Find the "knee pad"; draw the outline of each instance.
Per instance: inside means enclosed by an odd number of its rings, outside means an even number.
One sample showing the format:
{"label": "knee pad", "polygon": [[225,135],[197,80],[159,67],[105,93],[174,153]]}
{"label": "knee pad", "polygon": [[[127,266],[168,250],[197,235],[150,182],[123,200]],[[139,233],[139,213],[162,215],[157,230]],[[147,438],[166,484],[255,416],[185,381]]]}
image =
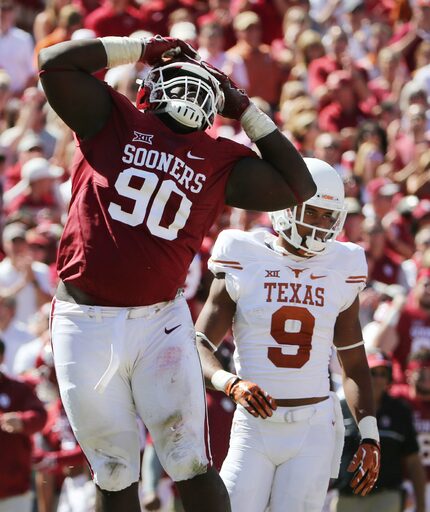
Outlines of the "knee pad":
{"label": "knee pad", "polygon": [[190,479],[207,472],[207,468],[208,460],[203,460],[193,452],[189,453],[184,453],[182,449],[181,450],[173,451],[168,454],[166,464],[166,471],[172,480],[176,482]]}
{"label": "knee pad", "polygon": [[104,490],[113,492],[123,490],[139,480],[140,457],[139,446],[137,442],[133,439],[134,436],[127,433],[122,433],[102,439],[94,438],[86,440],[82,447],[91,467],[94,483]]}
{"label": "knee pad", "polygon": [[101,457],[97,467],[93,468],[94,472],[94,481],[101,489],[109,491],[120,491],[130,486],[136,479],[133,475],[131,468],[125,460],[112,456],[105,455]]}

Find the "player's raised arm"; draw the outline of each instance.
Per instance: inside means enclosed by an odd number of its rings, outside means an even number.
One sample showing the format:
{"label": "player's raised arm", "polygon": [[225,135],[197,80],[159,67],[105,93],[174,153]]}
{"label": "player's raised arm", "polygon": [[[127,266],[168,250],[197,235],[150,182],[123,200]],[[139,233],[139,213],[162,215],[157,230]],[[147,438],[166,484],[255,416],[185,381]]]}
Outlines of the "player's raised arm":
{"label": "player's raised arm", "polygon": [[279,130],[273,121],[255,105],[243,91],[239,90],[227,76],[214,72],[220,82],[225,98],[224,106],[220,114],[225,117],[238,120],[249,137],[257,146],[263,159],[246,158],[239,161],[235,166],[230,176],[227,188],[226,200],[227,204],[241,208],[265,211],[279,210],[299,204],[312,197],[316,192],[316,186],[302,157],[289,140]]}
{"label": "player's raised arm", "polygon": [[357,297],[352,305],[346,310],[339,314],[335,327],[334,336],[334,341],[343,370],[343,386],[347,403],[357,423],[361,436],[361,443],[348,468],[353,475],[350,484],[355,494],[366,495],[371,491],[378,477],[380,468],[380,455],[379,434],[377,426],[370,375],[358,316],[359,302]]}
{"label": "player's raised arm", "polygon": [[196,341],[205,380],[208,386],[223,392],[236,403],[242,405],[252,416],[265,418],[272,416],[272,410],[276,409],[275,400],[256,384],[242,379],[236,375],[222,369],[222,365],[215,356],[214,352],[222,341],[227,331],[231,327],[236,308],[236,304],[230,297],[226,289],[224,278],[219,278],[213,280],[208,298],[202,310],[196,323]]}
{"label": "player's raised arm", "polygon": [[156,37],[145,39],[138,39],[126,37],[106,37],[93,40],[63,42],[42,50],[39,55],[40,78],[47,97],[50,104],[67,125],[83,139],[89,138],[98,132],[105,125],[111,110],[111,98],[104,83],[91,74],[106,67],[112,67],[123,64],[134,63],[141,60],[151,65],[157,63],[166,52],[177,49],[185,55],[194,56],[195,52],[185,43],[177,39]]}

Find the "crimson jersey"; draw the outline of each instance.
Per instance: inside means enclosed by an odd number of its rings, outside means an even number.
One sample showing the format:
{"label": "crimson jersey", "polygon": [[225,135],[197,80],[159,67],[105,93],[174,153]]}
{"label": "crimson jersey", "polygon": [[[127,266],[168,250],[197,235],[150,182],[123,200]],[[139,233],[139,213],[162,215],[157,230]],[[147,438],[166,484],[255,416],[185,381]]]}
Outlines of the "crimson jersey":
{"label": "crimson jersey", "polygon": [[399,343],[393,353],[393,375],[395,382],[404,382],[404,371],[405,371],[409,354],[424,348],[430,349],[430,316],[427,311],[423,310],[417,305],[412,296],[410,296],[407,304],[401,313],[396,329],[399,337]]}
{"label": "crimson jersey", "polygon": [[225,139],[212,139],[204,132],[198,131],[187,134],[173,133],[154,113],[138,111],[126,97],[109,88],[113,102],[111,116],[105,127],[91,139],[79,142],[72,170],[72,195],[68,218],[60,244],[57,265],[60,278],[75,285],[97,299],[104,305],[119,306],[142,306],[173,299],[185,280],[188,268],[204,237],[224,205],[225,190],[230,171],[238,160],[245,157],[258,157],[247,147]]}

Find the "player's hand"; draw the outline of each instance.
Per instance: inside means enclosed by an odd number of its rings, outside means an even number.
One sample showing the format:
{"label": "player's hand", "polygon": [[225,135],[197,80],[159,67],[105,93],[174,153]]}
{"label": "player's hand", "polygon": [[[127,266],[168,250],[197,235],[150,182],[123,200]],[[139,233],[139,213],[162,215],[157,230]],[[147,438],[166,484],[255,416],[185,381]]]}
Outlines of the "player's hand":
{"label": "player's hand", "polygon": [[380,446],[378,442],[372,439],[363,439],[360,444],[360,445],[347,469],[350,472],[354,472],[355,473],[351,480],[350,485],[353,490],[354,494],[359,494],[363,496],[367,495],[373,488],[377,480],[380,469],[381,457]]}
{"label": "player's hand", "polygon": [[239,120],[247,108],[250,104],[250,100],[246,92],[242,90],[225,74],[216,68],[206,63],[202,63],[212,74],[219,82],[224,95],[225,99],[222,109],[217,113],[226,118]]}
{"label": "player's hand", "polygon": [[268,416],[272,416],[272,410],[276,410],[277,406],[275,400],[255,383],[249,381],[238,379],[231,386],[227,386],[226,392],[231,399],[238,404],[242,405],[249,413],[255,417],[267,418]]}
{"label": "player's hand", "polygon": [[23,432],[24,428],[23,422],[19,413],[12,412],[8,412],[3,414],[0,418],[0,429],[8,433],[14,434]]}
{"label": "player's hand", "polygon": [[157,35],[145,40],[145,48],[142,55],[141,60],[147,63],[151,66],[160,63],[164,60],[171,58],[178,57],[182,55],[196,60],[200,59],[197,53],[188,43],[176,38],[164,37]]}

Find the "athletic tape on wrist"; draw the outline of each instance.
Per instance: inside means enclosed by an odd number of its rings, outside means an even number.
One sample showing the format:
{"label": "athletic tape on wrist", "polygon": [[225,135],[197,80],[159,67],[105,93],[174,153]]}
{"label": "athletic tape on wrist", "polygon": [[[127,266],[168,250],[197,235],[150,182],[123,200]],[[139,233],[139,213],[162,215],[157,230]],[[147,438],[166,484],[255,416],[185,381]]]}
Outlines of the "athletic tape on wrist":
{"label": "athletic tape on wrist", "polygon": [[259,109],[252,101],[241,117],[240,122],[245,132],[251,141],[255,142],[276,130],[277,126],[270,117]]}
{"label": "athletic tape on wrist", "polygon": [[109,37],[105,37],[99,38],[103,45],[107,56],[107,67],[109,68],[124,64],[137,63],[140,58],[145,45],[144,39],[140,39],[128,37],[107,36]]}
{"label": "athletic tape on wrist", "polygon": [[235,375],[229,372],[222,370],[218,370],[212,375],[211,380],[211,382],[215,389],[219,390],[220,391],[225,392],[227,385],[231,380],[239,378]]}
{"label": "athletic tape on wrist", "polygon": [[199,338],[203,340],[209,345],[213,352],[216,352],[218,348],[215,344],[213,344],[205,334],[201,332],[197,331],[196,332],[196,338]]}
{"label": "athletic tape on wrist", "polygon": [[373,416],[366,416],[359,421],[358,426],[360,433],[362,439],[368,438],[373,439],[378,442],[380,441],[379,433],[377,425],[377,419]]}

